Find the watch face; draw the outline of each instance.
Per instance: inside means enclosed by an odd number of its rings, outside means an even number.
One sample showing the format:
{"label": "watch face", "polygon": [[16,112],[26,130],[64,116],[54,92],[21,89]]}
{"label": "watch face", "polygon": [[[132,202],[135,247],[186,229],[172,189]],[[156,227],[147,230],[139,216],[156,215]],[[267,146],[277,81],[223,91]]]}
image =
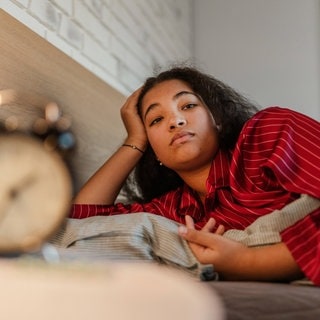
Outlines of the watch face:
{"label": "watch face", "polygon": [[63,161],[57,153],[46,150],[41,142],[29,136],[16,134],[0,135],[0,253],[14,253],[27,252],[38,249],[44,241],[48,239],[59,227],[66,216],[71,202],[72,192],[72,184],[68,169]]}

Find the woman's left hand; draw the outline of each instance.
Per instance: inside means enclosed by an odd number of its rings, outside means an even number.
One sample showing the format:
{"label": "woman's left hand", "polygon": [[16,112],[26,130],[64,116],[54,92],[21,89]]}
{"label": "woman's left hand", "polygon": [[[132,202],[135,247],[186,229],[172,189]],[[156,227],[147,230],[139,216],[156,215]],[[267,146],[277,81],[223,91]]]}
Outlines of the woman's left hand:
{"label": "woman's left hand", "polygon": [[231,277],[235,270],[240,268],[243,261],[247,261],[250,249],[244,245],[240,243],[223,237],[224,230],[223,226],[218,226],[214,234],[212,231],[216,225],[214,219],[210,218],[206,225],[200,230],[195,230],[193,221],[190,216],[186,216],[186,226],[180,226],[178,231],[180,236],[187,240],[192,251],[196,258],[203,264],[213,264],[216,271],[221,273],[227,278]]}
{"label": "woman's left hand", "polygon": [[232,240],[222,236],[224,231],[223,227],[219,226],[213,234],[216,222],[211,218],[202,230],[195,230],[193,221],[191,217],[186,216],[186,226],[180,226],[178,230],[180,236],[188,241],[190,248],[197,259],[204,264],[213,264],[216,270],[224,280],[243,280],[266,281],[291,281],[301,278],[303,274],[285,244],[281,242],[276,244],[268,245],[261,247],[248,247],[241,243]]}

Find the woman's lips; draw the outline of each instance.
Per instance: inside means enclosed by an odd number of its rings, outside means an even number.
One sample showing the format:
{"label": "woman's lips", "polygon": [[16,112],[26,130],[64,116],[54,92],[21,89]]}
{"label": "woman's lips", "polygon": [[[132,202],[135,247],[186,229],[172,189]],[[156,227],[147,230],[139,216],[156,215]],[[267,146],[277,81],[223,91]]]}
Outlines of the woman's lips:
{"label": "woman's lips", "polygon": [[181,144],[189,140],[195,134],[193,134],[189,132],[180,132],[176,134],[175,134],[172,139],[170,143],[170,145],[179,144]]}

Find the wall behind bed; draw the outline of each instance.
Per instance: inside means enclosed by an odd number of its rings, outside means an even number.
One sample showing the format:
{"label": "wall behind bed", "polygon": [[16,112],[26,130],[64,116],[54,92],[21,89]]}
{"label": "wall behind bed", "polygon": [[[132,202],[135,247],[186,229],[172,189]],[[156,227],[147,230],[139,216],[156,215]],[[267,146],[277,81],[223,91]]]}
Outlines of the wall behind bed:
{"label": "wall behind bed", "polygon": [[119,91],[126,95],[143,83],[146,76],[150,76],[159,65],[164,66],[174,63],[177,59],[186,61],[192,58],[192,0],[53,0],[7,0],[0,2],[0,7],[42,37]]}
{"label": "wall behind bed", "polygon": [[[220,79],[225,81],[263,106],[276,104],[293,108],[320,120],[320,0],[200,0],[201,5],[195,5],[195,56],[198,64]],[[208,40],[208,30],[210,30],[210,36],[214,41]]]}

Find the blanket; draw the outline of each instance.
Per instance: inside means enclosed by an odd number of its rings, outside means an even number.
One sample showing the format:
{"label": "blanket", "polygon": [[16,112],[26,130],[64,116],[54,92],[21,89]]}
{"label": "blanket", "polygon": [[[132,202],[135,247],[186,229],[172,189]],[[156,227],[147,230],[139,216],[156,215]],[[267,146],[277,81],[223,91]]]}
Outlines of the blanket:
{"label": "blanket", "polygon": [[[98,216],[82,219],[67,219],[62,227],[49,242],[56,248],[61,260],[111,261],[116,260],[153,262],[170,267],[178,268],[202,280],[218,280],[219,276],[212,265],[203,265],[195,258],[186,241],[181,238],[177,232],[179,224],[166,218],[148,213],[135,213],[111,216]],[[302,195],[301,197],[281,209],[259,218],[252,224],[244,230],[228,230],[223,236],[242,243],[248,246],[261,246],[281,242],[281,231],[298,221],[316,209],[320,206],[320,200],[307,195]]]}

